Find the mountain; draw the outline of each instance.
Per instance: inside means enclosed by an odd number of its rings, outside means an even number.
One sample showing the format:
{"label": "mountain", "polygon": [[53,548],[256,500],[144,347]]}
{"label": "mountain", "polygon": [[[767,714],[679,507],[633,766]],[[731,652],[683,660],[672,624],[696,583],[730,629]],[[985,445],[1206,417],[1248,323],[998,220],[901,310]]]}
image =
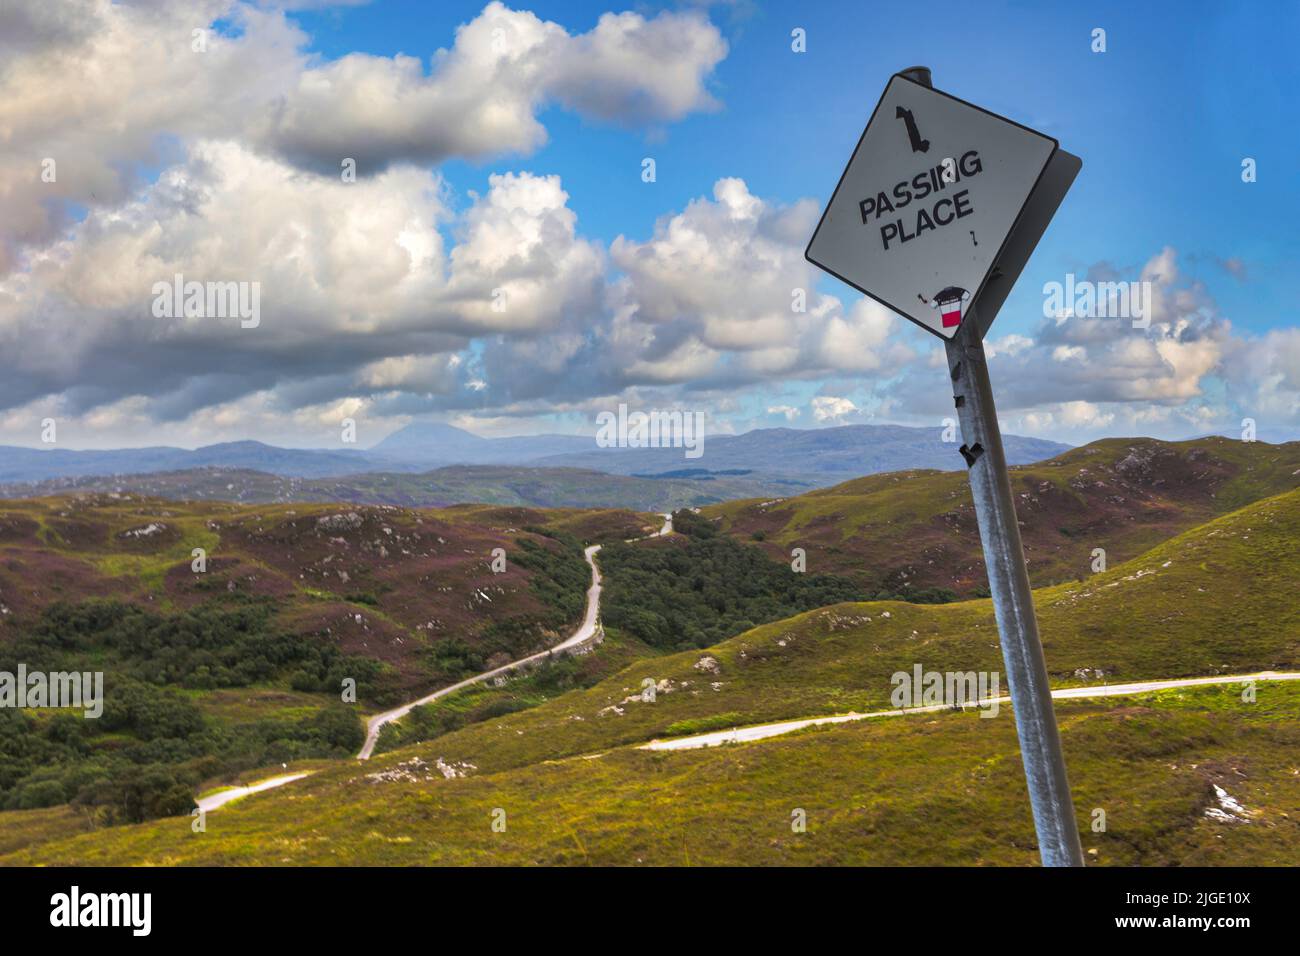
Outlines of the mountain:
{"label": "mountain", "polygon": [[424,465],[477,464],[523,464],[543,457],[584,450],[592,446],[593,439],[582,436],[553,434],[496,438],[485,438],[443,423],[414,422],[391,434],[369,450],[370,456],[378,462],[395,462]]}
{"label": "mountain", "polygon": [[205,446],[192,450],[163,446],[133,449],[95,450],[35,449],[0,445],[0,482],[30,482],[58,478],[147,473],[210,466],[234,468],[251,468],[275,474],[311,477],[354,473],[367,467],[364,453],[357,451],[286,449],[254,441],[239,441]]}
{"label": "mountain", "polygon": [[430,457],[453,458],[463,454],[476,452],[489,444],[491,440],[444,423],[424,422],[414,422],[392,433],[370,449],[374,453],[395,458],[410,454]]}
{"label": "mountain", "polygon": [[286,477],[261,471],[209,467],[141,474],[59,478],[39,482],[0,484],[0,499],[40,497],[73,493],[130,494],[184,501],[227,501],[241,503],[338,502],[426,507],[466,503],[537,507],[626,508],[660,513],[684,507],[698,507],[733,499],[797,493],[809,487],[805,483],[738,476],[717,476],[654,478],[606,474],[578,469],[480,465],[453,465],[426,472],[367,472],[339,477],[306,478]]}
{"label": "mountain", "polygon": [[[854,425],[815,429],[772,428],[755,430],[739,435],[706,435],[701,457],[687,459],[684,448],[598,448],[539,459],[536,465],[586,468],[618,474],[652,475],[704,468],[713,473],[741,471],[800,480],[815,488],[852,478],[887,471],[921,468],[962,471],[965,465],[958,451],[959,443],[942,441],[943,429],[885,425]],[[1008,463],[1019,464],[1042,460],[1064,452],[1071,446],[1042,439],[1003,435]]]}
{"label": "mountain", "polygon": [[[284,478],[324,478],[376,473],[410,473],[456,465],[485,465],[579,470],[654,479],[669,478],[710,483],[687,493],[651,491],[639,501],[619,500],[645,509],[694,504],[747,495],[788,494],[882,471],[912,468],[963,469],[956,443],[940,441],[941,430],[895,426],[847,426],[814,430],[760,429],[742,435],[707,438],[703,458],[686,459],[682,448],[634,449],[597,447],[593,436],[551,435],[485,438],[446,424],[417,422],[398,430],[368,450],[286,449],[254,441],[221,443],[190,450],[166,446],[102,451],[41,450],[9,446],[0,447],[0,484],[32,483],[73,478],[135,476],[200,468],[246,469]],[[1004,435],[1009,463],[1038,462],[1070,447],[1044,440]],[[583,503],[575,500],[548,500],[531,503],[554,505]],[[256,495],[238,500],[291,500],[282,497]],[[22,497],[44,491],[16,489],[9,496]],[[346,496],[343,500],[388,500]],[[130,488],[135,477],[117,483]],[[467,500],[501,500],[472,496]]]}

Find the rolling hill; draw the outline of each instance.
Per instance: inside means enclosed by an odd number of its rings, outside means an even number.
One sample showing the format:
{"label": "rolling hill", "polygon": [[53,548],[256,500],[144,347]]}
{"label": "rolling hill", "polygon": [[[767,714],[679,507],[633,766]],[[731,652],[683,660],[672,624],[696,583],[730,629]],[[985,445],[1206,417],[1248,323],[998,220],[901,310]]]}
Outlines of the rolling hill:
{"label": "rolling hill", "polygon": [[[1052,459],[1010,469],[1030,577],[1035,586],[1081,578],[1091,573],[1095,548],[1104,549],[1109,566],[1133,557],[1167,538],[1261,498],[1300,486],[1300,442],[1278,445],[1214,437],[1175,443],[1146,439],[1105,439],[1064,453]],[[978,529],[965,474],[908,471],[865,477],[795,497],[731,502],[704,507],[703,514],[729,533],[761,545],[775,557],[789,562],[794,547],[806,550],[808,571],[852,575],[870,590],[897,593],[928,588],[946,588],[963,595],[977,594],[985,579]]]}
{"label": "rolling hill", "polygon": [[620,511],[555,511],[479,506],[432,512],[393,507],[182,505],[121,494],[7,502],[0,506],[0,672],[101,671],[106,685],[103,719],[83,720],[48,710],[0,709],[0,808],[43,807],[75,800],[96,818],[120,823],[185,809],[198,784],[267,763],[355,754],[362,732],[359,716],[555,644],[582,618],[590,575],[581,542],[638,534],[662,519]]}
{"label": "rolling hill", "polygon": [[[498,773],[445,776],[427,756],[411,751],[387,769],[340,767],[210,814],[207,833],[192,834],[188,816],[80,834],[84,823],[61,808],[0,815],[0,865],[607,865],[986,865],[1035,866],[1037,851],[1012,721],[947,714],[825,728],[747,746],[664,754],[625,748]],[[1277,685],[1249,709],[1239,706],[1235,692],[1214,689],[1109,702],[1065,704],[1058,709],[1086,860],[1092,866],[1293,866],[1300,795],[1293,756],[1300,743],[1300,695],[1294,685]],[[1104,833],[1085,828],[1099,808],[1107,813]],[[1225,812],[1220,791],[1238,807],[1241,814]]]}
{"label": "rolling hill", "polygon": [[[838,604],[767,624],[708,648],[641,660],[596,686],[483,726],[467,728],[434,741],[440,755],[492,771],[624,745],[675,733],[718,728],[698,725],[726,717],[727,726],[890,707],[891,675],[921,662],[927,669],[993,671],[1002,667],[992,603],[983,599],[940,605],[875,602]],[[1300,578],[1300,555],[1292,545],[1300,534],[1300,490],[1252,504],[1178,536],[1132,560],[1086,579],[1035,591],[1036,607],[1050,676],[1054,687],[1300,668],[1300,608],[1290,583]],[[662,688],[652,706],[635,699],[647,677]]]}
{"label": "rolling hill", "polygon": [[37,482],[51,479],[141,473],[208,467],[251,469],[282,475],[316,476],[348,474],[363,470],[369,466],[363,452],[280,448],[255,441],[240,441],[204,446],[193,450],[164,446],[145,448],[102,450],[39,449],[0,445],[0,483]]}
{"label": "rolling hill", "polygon": [[[519,617],[541,624],[554,610],[538,600],[531,585],[538,572],[524,561],[508,560],[505,572],[495,574],[489,566],[496,548],[521,557],[523,547],[559,548],[549,534],[594,541],[632,536],[657,525],[660,518],[626,511],[590,511],[471,506],[442,510],[314,505],[253,507],[225,504],[183,504],[108,493],[0,503],[0,636],[32,625],[54,604],[110,599],[165,612],[183,612],[216,599],[259,602],[273,608],[275,620],[294,633],[310,634],[392,665],[395,694],[428,682],[433,675],[422,649],[445,633],[475,644],[495,627]],[[194,548],[206,550],[206,570],[197,574],[191,567]],[[582,568],[576,594],[585,592],[587,573]],[[500,644],[489,649],[487,655],[515,649]],[[567,609],[574,621],[581,615],[581,606]]]}
{"label": "rolling hill", "polygon": [[[738,747],[666,753],[635,749],[650,738],[794,717],[888,708],[892,673],[919,663],[937,670],[998,670],[1000,660],[990,603],[980,600],[934,607],[885,602],[835,605],[769,624],[707,649],[638,661],[591,688],[377,757],[367,766],[334,765],[286,788],[234,805],[198,839],[184,817],[43,842],[0,858],[7,863],[676,863],[1033,863],[1036,855],[1009,709],[990,721],[971,713],[931,714],[837,726]],[[1294,759],[1300,725],[1300,695],[1294,685],[1262,683],[1252,704],[1232,685],[1059,707],[1080,820],[1100,806],[1110,815],[1106,832],[1083,834],[1096,863],[1285,863],[1293,855],[1300,782]],[[1300,491],[1290,491],[1225,514],[1089,579],[1039,590],[1036,603],[1053,684],[1113,683],[1140,678],[1242,673],[1300,668],[1300,610],[1293,596],[1300,565]],[[19,846],[51,836],[53,811],[0,816],[0,845]],[[792,832],[791,813],[807,811],[807,833]],[[653,703],[640,695],[646,678],[659,688]],[[1245,807],[1228,815],[1220,789]],[[509,822],[503,834],[490,826],[499,809]]]}

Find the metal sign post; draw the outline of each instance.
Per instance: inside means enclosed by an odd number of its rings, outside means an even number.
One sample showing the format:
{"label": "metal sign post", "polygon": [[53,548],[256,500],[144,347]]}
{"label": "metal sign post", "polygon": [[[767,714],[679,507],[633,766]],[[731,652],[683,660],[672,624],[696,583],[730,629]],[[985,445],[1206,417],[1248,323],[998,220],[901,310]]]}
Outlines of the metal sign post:
{"label": "metal sign post", "polygon": [[[808,246],[809,260],[944,339],[968,471],[1042,861],[1047,866],[1083,866],[1083,858],[982,340],[984,335],[1082,165],[1051,139],[932,88],[929,68],[916,67],[892,77]],[[954,170],[952,158],[933,166],[931,157],[962,157]],[[922,202],[909,235],[915,200]]]}
{"label": "metal sign post", "polygon": [[945,342],[956,407],[964,443],[960,450],[966,461],[1014,713],[1042,863],[1046,866],[1083,866],[1083,858],[1041,642],[988,371],[977,325],[969,311],[956,336]]}

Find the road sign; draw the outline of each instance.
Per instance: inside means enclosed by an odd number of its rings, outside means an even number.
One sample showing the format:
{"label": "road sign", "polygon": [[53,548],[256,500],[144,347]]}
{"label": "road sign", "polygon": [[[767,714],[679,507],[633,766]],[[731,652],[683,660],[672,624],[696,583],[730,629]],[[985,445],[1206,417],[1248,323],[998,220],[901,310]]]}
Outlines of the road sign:
{"label": "road sign", "polygon": [[979,295],[979,308],[973,311],[979,339],[983,338],[1082,167],[1081,159],[1061,148],[1054,153],[999,256],[994,268]]}
{"label": "road sign", "polygon": [[982,341],[983,336],[1080,169],[1081,160],[1059,149],[1056,141],[931,88],[929,69],[918,67],[892,77],[805,252],[809,260],[943,338],[955,403],[964,442],[959,450],[967,466],[1042,863],[1052,866],[1083,866],[1082,853],[1025,560]]}
{"label": "road sign", "polygon": [[[1002,251],[1059,146],[1056,140],[897,73],[890,79],[807,248],[806,257],[816,265],[941,337],[952,338],[961,322],[953,313],[954,295],[966,306],[974,304],[998,265]],[[997,310],[982,310],[989,322]]]}

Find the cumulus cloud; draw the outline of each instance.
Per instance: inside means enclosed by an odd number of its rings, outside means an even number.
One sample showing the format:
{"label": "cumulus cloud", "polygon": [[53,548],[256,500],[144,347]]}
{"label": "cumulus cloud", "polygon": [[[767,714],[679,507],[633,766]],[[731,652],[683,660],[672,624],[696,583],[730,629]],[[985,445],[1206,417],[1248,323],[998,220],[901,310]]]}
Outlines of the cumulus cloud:
{"label": "cumulus cloud", "polygon": [[659,381],[703,380],[711,384],[746,384],[840,372],[870,372],[907,362],[913,354],[892,335],[899,319],[879,304],[863,299],[846,311],[840,299],[816,292],[820,273],[803,258],[803,249],[817,219],[817,205],[808,199],[783,207],[754,196],[743,180],[728,177],[715,183],[712,199],[693,199],[682,212],[660,219],[650,240],[639,242],[620,237],[611,245],[611,259],[626,277],[619,290],[627,304],[614,345],[630,345],[639,352],[639,364],[624,366]]}
{"label": "cumulus cloud", "polygon": [[[1143,282],[1149,296],[1144,320],[1090,317],[1065,309],[1042,322],[1032,336],[1010,334],[985,343],[1001,411],[1015,430],[1082,441],[1107,433],[1191,435],[1214,431],[1237,431],[1241,417],[1254,417],[1283,435],[1300,424],[1300,331],[1282,328],[1260,336],[1238,334],[1204,285],[1180,272],[1176,250],[1166,246],[1128,276],[1102,262],[1088,271],[1090,282]],[[948,397],[906,376],[885,388],[898,407],[930,420],[947,413]]]}
{"label": "cumulus cloud", "polygon": [[1242,386],[1235,408],[1242,415],[1256,419],[1262,428],[1300,424],[1300,328],[1273,329],[1259,338],[1239,343],[1225,360],[1225,379]]}
{"label": "cumulus cloud", "polygon": [[[256,436],[293,443],[353,416],[375,433],[425,411],[492,425],[538,415],[587,416],[621,398],[647,406],[706,408],[721,429],[730,415],[834,425],[870,410],[932,423],[952,414],[942,351],[878,303],[834,288],[802,255],[819,211],[813,200],[780,202],[757,195],[740,178],[720,177],[708,193],[660,216],[646,238],[618,237],[607,247],[586,237],[559,176],[496,171],[480,194],[453,195],[435,167],[441,160],[529,153],[547,140],[543,111],[553,104],[599,122],[655,127],[716,106],[708,85],[728,47],[701,12],[606,13],[585,33],[493,1],[458,29],[449,46],[426,57],[355,55],[323,60],[286,10],[331,4],[314,0],[133,0],[10,0],[0,13],[0,316],[0,434],[25,434],[44,416],[71,423],[73,435],[130,435],[132,443]],[[1131,275],[1102,262],[1087,272],[1092,281],[1144,280],[1152,288],[1147,327],[1065,313],[986,344],[1004,414],[1021,429],[1061,437],[1121,428],[1207,431],[1248,414],[1262,424],[1300,424],[1300,331],[1237,334],[1205,287],[1181,274],[1171,247]],[[262,321],[154,313],[153,286],[178,274],[189,280],[257,283]],[[356,182],[339,177],[343,158],[357,161]],[[1244,282],[1245,266],[1225,259],[1224,270]],[[48,158],[58,174],[41,179]]]}
{"label": "cumulus cloud", "polygon": [[1175,249],[1168,246],[1150,259],[1135,278],[1148,292],[1144,318],[1136,324],[1131,317],[1091,317],[1067,313],[1045,320],[1035,335],[1033,348],[997,349],[994,364],[1001,383],[999,402],[1010,408],[1065,401],[1179,403],[1201,396],[1203,380],[1218,368],[1232,340],[1231,323],[1221,315],[1201,284],[1185,280],[1177,266]]}
{"label": "cumulus cloud", "polygon": [[844,397],[824,396],[816,396],[811,403],[814,419],[819,422],[834,422],[858,411],[857,406],[850,400]]}
{"label": "cumulus cloud", "polygon": [[[345,407],[398,416],[430,409],[582,400],[594,391],[622,388],[625,369],[588,360],[600,336],[616,336],[604,250],[581,237],[559,177],[502,172],[457,215],[449,213],[447,189],[431,165],[453,156],[475,159],[533,150],[547,138],[538,115],[552,102],[598,121],[627,125],[662,124],[717,105],[706,87],[728,48],[719,31],[699,12],[605,14],[584,34],[494,1],[457,30],[453,43],[428,59],[352,55],[328,61],[308,52],[309,39],[283,11],[337,5],[326,0],[125,0],[13,0],[0,10],[0,73],[6,88],[0,118],[0,429],[48,413],[121,429],[152,423],[150,438],[181,428],[256,428],[278,414],[300,423],[328,419]],[[258,287],[262,316],[257,328],[240,328],[237,319],[153,313],[152,286],[178,275],[189,281],[246,283]],[[344,158],[357,162],[356,182],[339,176]]]}
{"label": "cumulus cloud", "polygon": [[[32,260],[31,268],[0,282],[0,351],[8,373],[0,378],[0,403],[12,407],[57,394],[72,415],[134,395],[150,396],[159,417],[185,416],[204,406],[273,388],[288,407],[391,390],[447,393],[468,369],[450,358],[484,330],[536,335],[553,327],[561,314],[599,301],[601,261],[599,250],[577,237],[557,179],[526,174],[492,177],[490,188],[458,219],[463,239],[448,256],[438,226],[449,219],[437,175],[405,166],[355,184],[314,176],[226,141],[195,143],[185,163],[169,169],[142,196],[112,212],[95,212]],[[256,328],[241,328],[238,318],[154,314],[154,283],[171,283],[177,274],[187,281],[257,283],[262,317]],[[506,290],[504,311],[493,311],[493,290]]]}
{"label": "cumulus cloud", "polygon": [[557,176],[537,176],[529,174],[491,175],[489,193],[475,202],[464,217],[460,239],[451,253],[452,276],[447,292],[456,299],[467,322],[467,332],[518,332],[557,328],[566,314],[577,311],[589,312],[597,308],[604,271],[603,255],[591,244],[577,239],[577,217],[567,206],[568,197]]}
{"label": "cumulus cloud", "polygon": [[[107,0],[9,0],[0,16],[1,77],[6,93],[0,106],[0,218],[5,224],[0,273],[14,267],[23,248],[53,240],[68,227],[73,205],[112,208],[138,190],[143,168],[178,158],[182,144],[197,137],[230,140],[297,165],[338,176],[343,159],[353,159],[361,176],[378,174],[396,162],[434,164],[450,157],[478,158],[532,151],[547,139],[538,114],[548,103],[557,102],[595,119],[630,124],[666,122],[717,105],[706,88],[713,69],[728,51],[719,31],[699,12],[605,15],[589,33],[571,35],[560,25],[494,1],[458,30],[453,45],[432,55],[428,70],[418,57],[356,54],[325,62],[307,52],[308,39],[277,3],[263,6],[231,0],[191,0],[185,3],[111,3]],[[46,159],[56,162],[53,182],[41,178]]]}
{"label": "cumulus cloud", "polygon": [[717,105],[706,89],[706,79],[728,50],[717,28],[699,14],[662,13],[650,20],[636,13],[604,14],[591,32],[572,36],[558,24],[492,1],[475,19],[458,29],[454,46],[435,53],[429,72],[417,57],[355,54],[302,72],[294,86],[267,108],[252,135],[299,163],[334,170],[343,156],[355,157],[361,169],[381,168],[394,161],[438,162],[450,156],[481,158],[505,152],[529,152],[545,142],[547,133],[536,115],[545,102],[558,101],[588,116],[621,123],[647,123],[673,120]]}

